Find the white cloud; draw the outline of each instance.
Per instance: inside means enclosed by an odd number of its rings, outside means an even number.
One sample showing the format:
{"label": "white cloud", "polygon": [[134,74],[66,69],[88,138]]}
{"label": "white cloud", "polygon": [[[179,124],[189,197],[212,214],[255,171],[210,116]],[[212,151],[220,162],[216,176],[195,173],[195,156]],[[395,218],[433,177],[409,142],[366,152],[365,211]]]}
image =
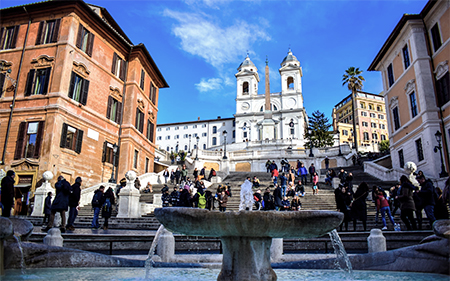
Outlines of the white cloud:
{"label": "white cloud", "polygon": [[206,80],[205,78],[202,78],[200,82],[196,84],[195,85],[197,89],[201,92],[207,92],[211,91],[218,90],[222,89],[222,79],[218,78],[211,78]]}
{"label": "white cloud", "polygon": [[164,15],[178,21],[172,28],[173,34],[181,40],[181,49],[193,55],[201,57],[208,63],[220,70],[223,65],[227,63],[235,63],[242,60],[244,54],[250,49],[252,44],[257,41],[269,41],[270,37],[266,33],[263,28],[259,25],[250,24],[242,20],[238,20],[226,27],[222,27],[206,15],[191,13],[186,13],[169,10],[164,10]]}

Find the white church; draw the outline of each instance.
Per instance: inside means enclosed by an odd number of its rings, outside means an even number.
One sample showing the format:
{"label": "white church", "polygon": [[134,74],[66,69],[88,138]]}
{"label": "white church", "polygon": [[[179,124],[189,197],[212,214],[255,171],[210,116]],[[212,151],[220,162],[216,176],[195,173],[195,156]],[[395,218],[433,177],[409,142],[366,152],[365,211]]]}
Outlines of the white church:
{"label": "white church", "polygon": [[302,69],[298,60],[290,49],[288,54],[282,61],[279,68],[281,88],[281,92],[271,93],[268,63],[266,59],[265,80],[265,93],[258,93],[260,78],[257,68],[247,55],[245,59],[239,66],[236,75],[236,113],[233,118],[220,118],[209,120],[201,120],[157,125],[156,142],[161,149],[168,151],[188,150],[193,151],[198,148],[204,150],[222,150],[226,141],[228,151],[247,149],[251,147],[255,148],[267,145],[275,145],[281,147],[298,148],[304,148],[304,131],[309,119],[303,104],[302,81]]}

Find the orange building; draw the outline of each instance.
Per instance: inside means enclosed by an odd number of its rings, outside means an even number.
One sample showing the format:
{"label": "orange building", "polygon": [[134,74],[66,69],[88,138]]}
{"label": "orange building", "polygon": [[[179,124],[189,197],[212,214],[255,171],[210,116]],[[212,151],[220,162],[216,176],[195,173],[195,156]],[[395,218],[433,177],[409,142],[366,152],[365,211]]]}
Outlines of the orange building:
{"label": "orange building", "polygon": [[419,14],[405,14],[394,29],[369,67],[368,71],[381,71],[384,88],[384,96],[388,118],[392,164],[394,169],[402,169],[407,161],[416,162],[419,170],[423,171],[426,176],[437,179],[446,177],[448,170],[448,140],[450,136],[450,102],[449,84],[450,36],[450,1],[429,1]]}
{"label": "orange building", "polygon": [[[168,87],[167,83],[144,45],[133,45],[105,8],[87,4],[82,1],[48,1],[0,9],[1,26],[0,37],[0,137],[1,169],[15,169],[19,185],[31,185],[34,190],[43,172],[49,170],[55,175],[54,182],[58,175],[63,175],[72,183],[77,176],[82,176],[84,187],[110,180],[112,175],[113,163],[117,166],[115,178],[122,177],[126,171],[133,170],[140,174],[153,171],[155,144],[155,129],[159,89]],[[118,147],[117,152],[113,153],[115,143]]]}

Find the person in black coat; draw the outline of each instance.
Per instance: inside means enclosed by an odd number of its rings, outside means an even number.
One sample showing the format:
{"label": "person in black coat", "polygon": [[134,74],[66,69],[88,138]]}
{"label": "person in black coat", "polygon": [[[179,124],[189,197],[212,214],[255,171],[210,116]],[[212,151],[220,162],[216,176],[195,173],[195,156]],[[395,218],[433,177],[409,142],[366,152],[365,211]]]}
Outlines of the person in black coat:
{"label": "person in black coat", "polygon": [[[274,198],[272,194],[270,192],[270,188],[268,187],[264,193],[263,197],[264,209],[265,210],[274,210],[275,208],[274,202]],[[271,187],[273,187],[272,184]]]}
{"label": "person in black coat", "polygon": [[2,192],[1,197],[1,202],[3,206],[2,215],[4,217],[10,217],[11,208],[14,206],[14,182],[15,172],[11,170],[9,170],[6,175],[2,180],[1,185]]}
{"label": "person in black coat", "polygon": [[43,224],[48,223],[49,221],[50,216],[51,212],[52,198],[52,192],[48,192],[48,194],[45,200],[44,205],[44,217]]}
{"label": "person in black coat", "polygon": [[185,187],[180,194],[180,205],[183,207],[192,207],[191,195],[190,194],[189,188],[187,188]]}
{"label": "person in black coat", "polygon": [[50,219],[47,226],[41,230],[45,232],[53,227],[55,214],[58,212],[61,214],[61,225],[60,229],[63,234],[65,231],[65,224],[66,220],[65,213],[68,209],[69,204],[70,184],[71,183],[67,182],[63,176],[59,176],[58,181],[55,185],[56,193],[55,198],[52,204],[51,211]]}
{"label": "person in black coat", "polygon": [[100,212],[102,207],[103,206],[105,197],[103,195],[105,187],[104,186],[100,186],[95,192],[94,190],[94,195],[91,204],[94,211],[94,214],[93,219],[91,224],[91,228],[94,230],[100,228],[99,219]]}
{"label": "person in black coat", "polygon": [[283,205],[282,202],[282,191],[280,187],[280,186],[277,185],[273,193],[275,208],[277,211],[282,209]]}
{"label": "person in black coat", "polygon": [[107,191],[103,194],[102,216],[105,220],[103,227],[104,231],[108,229],[108,219],[111,217],[112,213],[112,205],[116,204],[115,203],[115,198],[113,190],[110,186]]}
{"label": "person in black coat", "polygon": [[74,184],[71,187],[69,197],[69,215],[68,222],[65,229],[73,231],[75,229],[73,225],[78,214],[78,207],[80,199],[81,191],[81,185],[82,181],[81,177],[77,177]]}
{"label": "person in black coat", "polygon": [[353,220],[353,223],[354,231],[356,231],[356,224],[357,220],[363,221],[362,222],[364,230],[365,232],[367,228],[366,224],[367,218],[367,208],[366,199],[368,195],[369,191],[369,188],[367,184],[368,183],[362,182],[358,187],[355,193],[354,194],[354,200],[351,205],[351,207],[350,214]]}
{"label": "person in black coat", "polygon": [[350,220],[350,205],[352,200],[352,196],[351,194],[345,186],[342,186],[342,187],[335,189],[335,196],[336,206],[337,210],[343,213],[344,215],[344,219],[340,226],[340,230],[341,232],[344,224],[345,226],[345,230],[348,231],[348,223]]}

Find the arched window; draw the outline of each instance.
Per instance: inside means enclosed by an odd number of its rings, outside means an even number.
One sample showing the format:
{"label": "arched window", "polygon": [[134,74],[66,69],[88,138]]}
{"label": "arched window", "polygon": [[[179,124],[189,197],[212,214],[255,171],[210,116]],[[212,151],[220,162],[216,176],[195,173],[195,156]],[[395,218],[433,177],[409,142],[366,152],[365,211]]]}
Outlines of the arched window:
{"label": "arched window", "polygon": [[217,126],[213,126],[212,130],[213,134],[217,133]]}
{"label": "arched window", "polygon": [[187,152],[188,147],[186,144],[184,147],[185,152],[186,150]]}
{"label": "arched window", "polygon": [[212,144],[213,146],[217,145],[217,139],[218,138],[214,137],[212,139]]}
{"label": "arched window", "polygon": [[245,94],[249,94],[249,84],[248,82],[244,82],[243,85],[243,92],[244,96]]}
{"label": "arched window", "polygon": [[206,150],[206,144],[203,144],[203,149]]}
{"label": "arched window", "polygon": [[[277,111],[278,109],[276,105],[272,104],[271,105],[271,110],[273,111]],[[264,110],[264,106],[265,105],[261,106],[260,111],[261,112],[265,111]]]}
{"label": "arched window", "polygon": [[293,77],[288,77],[287,82],[287,88],[290,89],[294,89],[294,81]]}

